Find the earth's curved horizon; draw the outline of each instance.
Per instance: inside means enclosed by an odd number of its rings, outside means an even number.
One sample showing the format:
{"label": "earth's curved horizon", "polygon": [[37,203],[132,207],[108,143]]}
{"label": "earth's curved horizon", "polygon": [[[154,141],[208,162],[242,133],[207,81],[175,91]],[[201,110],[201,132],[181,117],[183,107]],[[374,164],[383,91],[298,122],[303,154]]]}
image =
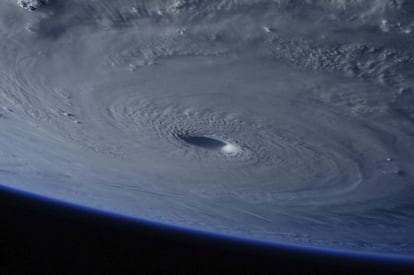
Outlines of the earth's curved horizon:
{"label": "earth's curved horizon", "polygon": [[299,0],[161,0],[157,1],[131,0],[109,1],[75,0],[6,0],[0,3],[0,128],[0,183],[8,187],[79,205],[171,225],[268,242],[353,251],[360,253],[381,253],[403,256],[414,255],[414,74],[414,4],[409,1]]}

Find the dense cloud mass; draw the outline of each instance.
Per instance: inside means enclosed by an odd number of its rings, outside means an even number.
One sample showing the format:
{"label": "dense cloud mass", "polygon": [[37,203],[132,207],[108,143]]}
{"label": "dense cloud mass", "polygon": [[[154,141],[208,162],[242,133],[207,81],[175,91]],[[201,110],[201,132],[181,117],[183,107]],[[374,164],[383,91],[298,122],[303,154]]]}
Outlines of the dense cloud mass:
{"label": "dense cloud mass", "polygon": [[353,250],[414,255],[414,69],[414,2],[401,0],[174,0],[152,1],[140,0],[20,0],[0,1],[0,182],[4,185],[83,205],[166,223],[256,239]]}

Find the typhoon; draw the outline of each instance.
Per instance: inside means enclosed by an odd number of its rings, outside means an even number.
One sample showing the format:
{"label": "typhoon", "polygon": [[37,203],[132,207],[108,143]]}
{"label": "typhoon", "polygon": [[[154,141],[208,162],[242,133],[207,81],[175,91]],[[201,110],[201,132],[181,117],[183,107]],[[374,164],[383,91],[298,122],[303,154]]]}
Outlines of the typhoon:
{"label": "typhoon", "polygon": [[1,0],[0,6],[0,184],[64,201],[147,220],[257,240],[358,251],[414,255],[414,5],[412,1],[306,0],[51,0]]}

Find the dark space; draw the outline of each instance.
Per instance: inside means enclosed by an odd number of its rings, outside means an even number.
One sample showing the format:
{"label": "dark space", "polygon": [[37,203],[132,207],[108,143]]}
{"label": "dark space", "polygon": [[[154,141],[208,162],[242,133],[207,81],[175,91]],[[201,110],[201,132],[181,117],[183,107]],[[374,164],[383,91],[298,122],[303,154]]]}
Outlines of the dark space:
{"label": "dark space", "polygon": [[0,193],[1,222],[0,235],[0,262],[2,274],[22,273],[55,274],[133,273],[142,273],[146,271],[153,273],[196,273],[289,274],[413,274],[414,262],[378,259],[373,258],[335,255],[323,252],[313,253],[289,248],[266,246],[251,242],[216,237],[189,231],[185,231],[122,218],[91,211],[2,189]]}

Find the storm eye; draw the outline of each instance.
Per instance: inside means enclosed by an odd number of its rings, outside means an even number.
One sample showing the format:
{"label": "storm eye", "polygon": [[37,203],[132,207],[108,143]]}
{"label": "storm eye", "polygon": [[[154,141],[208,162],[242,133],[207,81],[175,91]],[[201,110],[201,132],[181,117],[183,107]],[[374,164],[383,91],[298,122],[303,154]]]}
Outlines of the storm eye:
{"label": "storm eye", "polygon": [[184,136],[180,135],[179,138],[185,142],[191,145],[211,150],[219,150],[223,148],[228,144],[220,140],[208,137],[202,136]]}

